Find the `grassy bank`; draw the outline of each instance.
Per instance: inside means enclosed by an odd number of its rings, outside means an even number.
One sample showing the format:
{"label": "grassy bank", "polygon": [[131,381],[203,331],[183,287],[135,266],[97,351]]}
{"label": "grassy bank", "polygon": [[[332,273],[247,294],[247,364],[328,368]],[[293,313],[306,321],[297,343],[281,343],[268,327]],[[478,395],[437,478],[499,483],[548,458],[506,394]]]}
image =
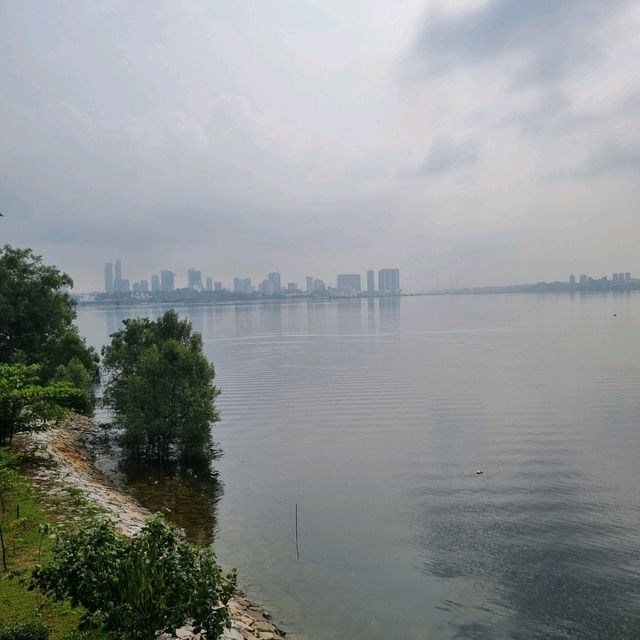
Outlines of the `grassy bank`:
{"label": "grassy bank", "polygon": [[30,464],[34,462],[24,458],[18,467],[19,475],[17,482],[4,493],[5,512],[0,514],[7,566],[5,571],[0,550],[0,623],[25,622],[40,622],[51,629],[51,640],[58,640],[76,638],[103,640],[109,636],[100,633],[74,634],[83,612],[72,608],[66,603],[55,603],[45,598],[36,591],[29,591],[27,587],[32,568],[49,557],[52,543],[49,534],[41,527],[46,523],[74,522],[95,514],[95,509],[77,492],[66,490],[61,484],[54,497],[34,489],[29,481]]}

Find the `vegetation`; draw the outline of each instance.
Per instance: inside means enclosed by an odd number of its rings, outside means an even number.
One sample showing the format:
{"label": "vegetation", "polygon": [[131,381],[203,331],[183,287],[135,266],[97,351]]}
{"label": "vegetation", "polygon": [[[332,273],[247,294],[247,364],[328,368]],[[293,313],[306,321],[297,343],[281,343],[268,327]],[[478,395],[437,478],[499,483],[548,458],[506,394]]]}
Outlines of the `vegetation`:
{"label": "vegetation", "polygon": [[49,629],[40,623],[36,622],[31,622],[27,623],[19,623],[3,624],[0,628],[0,640],[48,640],[50,635]]}
{"label": "vegetation", "polygon": [[178,530],[167,523],[160,513],[150,518],[142,531],[131,539],[117,533],[111,523],[105,520],[98,521],[72,532],[63,533],[55,543],[52,561],[34,571],[31,584],[59,601],[68,599],[73,606],[83,605],[93,622],[102,624],[118,638],[151,640],[159,630],[171,630],[181,626],[190,618],[205,631],[209,640],[217,639],[228,622],[226,604],[234,591],[235,574],[222,575],[211,549],[201,550],[181,540]]}
{"label": "vegetation", "polygon": [[[72,300],[66,291],[73,283],[71,278],[54,267],[43,264],[41,257],[36,255],[29,249],[20,249],[5,245],[0,251],[0,363],[40,364],[39,377],[44,384],[55,378],[76,384],[82,383],[83,401],[78,396],[68,399],[75,404],[74,408],[89,411],[93,403],[92,384],[98,380],[98,355],[79,335],[73,323],[75,316],[75,308]],[[80,373],[80,367],[84,369],[84,373]]]}
{"label": "vegetation", "polygon": [[56,423],[66,415],[66,409],[61,405],[77,397],[82,393],[69,382],[60,381],[44,385],[39,380],[39,365],[10,364],[0,364],[0,444],[11,444],[15,434],[28,431],[40,431]]}
{"label": "vegetation", "polygon": [[[23,640],[40,637],[42,624],[51,629],[51,640],[67,640],[67,636],[76,629],[81,620],[82,611],[73,609],[68,603],[57,603],[46,600],[40,593],[28,590],[28,581],[32,568],[50,557],[52,544],[45,522],[52,515],[63,522],[78,517],[95,517],[96,511],[88,504],[81,504],[78,497],[63,491],[55,502],[49,497],[46,502],[27,485],[16,465],[26,463],[26,457],[21,463],[17,457],[0,448],[0,478],[2,478],[4,512],[0,511],[0,524],[4,549],[0,548],[0,620],[5,626],[0,625],[0,639],[13,638]],[[83,640],[106,640],[107,634],[96,629]],[[45,514],[44,508],[49,510],[50,514]],[[7,563],[5,571],[3,561]],[[78,637],[72,640],[82,640]]]}
{"label": "vegetation", "polygon": [[[202,550],[182,540],[178,531],[160,515],[153,516],[139,534],[129,539],[117,533],[111,523],[96,517],[96,508],[70,487],[62,488],[66,498],[45,498],[46,506],[59,521],[73,520],[73,528],[50,535],[38,496],[32,493],[16,469],[19,458],[0,448],[0,640],[103,640],[107,637],[151,640],[159,630],[181,627],[187,619],[194,620],[210,640],[218,638],[228,620],[226,605],[235,588],[235,572],[224,577],[211,549]],[[71,279],[28,250],[6,247],[0,249],[0,445],[11,444],[14,434],[53,427],[71,408],[90,414],[94,404],[93,386],[98,380],[98,355],[82,340],[73,324],[76,309],[65,289],[72,285]],[[219,419],[215,406],[214,368],[203,355],[201,336],[172,310],[156,321],[130,319],[103,352],[110,377],[105,391],[106,404],[113,410],[116,424],[124,428],[124,441],[134,452],[164,459],[175,453],[188,458],[203,456],[210,448],[210,425]],[[73,515],[66,500],[74,501]]]}
{"label": "vegetation", "polygon": [[210,425],[220,419],[213,400],[219,393],[213,383],[215,376],[214,368],[202,353],[202,339],[186,319],[182,319],[171,309],[156,321],[139,318],[124,321],[125,328],[113,334],[111,344],[103,348],[103,364],[110,376],[105,387],[104,402],[113,412],[115,425],[124,429],[123,442],[134,454],[165,460],[175,452],[185,458],[201,457],[209,452],[211,443]]}
{"label": "vegetation", "polygon": [[15,468],[18,457],[10,453],[4,449],[0,448],[0,517],[6,513],[7,506],[5,500],[5,493],[14,487],[17,482],[19,477]]}
{"label": "vegetation", "polygon": [[0,640],[49,640],[49,628],[38,622],[19,622],[11,624],[3,624],[0,628]]}

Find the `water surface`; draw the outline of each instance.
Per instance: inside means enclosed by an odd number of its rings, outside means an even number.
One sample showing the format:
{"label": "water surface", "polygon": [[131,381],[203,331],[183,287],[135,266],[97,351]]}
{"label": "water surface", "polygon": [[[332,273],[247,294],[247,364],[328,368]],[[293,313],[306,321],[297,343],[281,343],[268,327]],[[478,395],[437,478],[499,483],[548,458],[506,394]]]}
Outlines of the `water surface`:
{"label": "water surface", "polygon": [[[175,516],[201,541],[213,539],[222,563],[239,567],[241,580],[292,630],[312,640],[407,639],[586,638],[640,638],[640,294],[621,295],[495,295],[422,297],[348,301],[176,307],[203,335],[206,351],[216,368],[222,418],[213,433],[222,453],[203,483],[191,476],[177,479],[131,466],[122,472],[142,500],[157,508],[158,484],[171,496]],[[164,306],[78,310],[80,332],[98,347],[131,315],[159,316]],[[298,503],[301,560],[295,559],[294,504]]]}

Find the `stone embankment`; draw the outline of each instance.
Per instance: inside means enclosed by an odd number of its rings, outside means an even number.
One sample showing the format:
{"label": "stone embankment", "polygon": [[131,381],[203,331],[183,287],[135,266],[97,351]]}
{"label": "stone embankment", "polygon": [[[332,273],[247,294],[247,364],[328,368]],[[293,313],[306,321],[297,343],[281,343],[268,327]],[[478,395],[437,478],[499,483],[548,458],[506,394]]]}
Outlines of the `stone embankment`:
{"label": "stone embankment", "polygon": [[[67,499],[71,495],[84,500],[110,516],[119,530],[130,537],[140,530],[150,513],[131,496],[110,483],[94,466],[90,452],[85,444],[87,437],[98,429],[91,420],[81,416],[75,416],[62,427],[23,438],[20,444],[22,449],[31,455],[40,458],[40,464],[35,465],[30,477],[39,490],[49,495],[52,503]],[[228,604],[232,626],[221,636],[227,640],[280,640],[287,634],[270,621],[271,616],[261,607],[239,594]],[[176,631],[176,636],[165,634],[160,637],[164,640],[174,637],[199,640],[201,634],[194,634],[193,627],[186,625]]]}

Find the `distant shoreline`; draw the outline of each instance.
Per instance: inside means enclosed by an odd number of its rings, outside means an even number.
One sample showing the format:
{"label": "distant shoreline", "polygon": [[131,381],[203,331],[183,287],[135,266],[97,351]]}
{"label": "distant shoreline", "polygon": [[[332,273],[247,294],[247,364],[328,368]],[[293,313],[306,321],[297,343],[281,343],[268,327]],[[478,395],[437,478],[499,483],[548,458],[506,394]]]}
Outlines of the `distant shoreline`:
{"label": "distant shoreline", "polygon": [[640,283],[629,286],[598,288],[576,288],[572,289],[548,286],[528,285],[518,285],[502,287],[486,287],[424,292],[345,297],[330,296],[298,297],[218,300],[141,300],[105,301],[76,299],[76,306],[86,308],[122,308],[146,306],[235,306],[295,304],[323,302],[338,302],[342,303],[366,300],[392,300],[401,298],[443,296],[492,295],[522,294],[587,296],[607,294],[619,295],[640,292]]}

